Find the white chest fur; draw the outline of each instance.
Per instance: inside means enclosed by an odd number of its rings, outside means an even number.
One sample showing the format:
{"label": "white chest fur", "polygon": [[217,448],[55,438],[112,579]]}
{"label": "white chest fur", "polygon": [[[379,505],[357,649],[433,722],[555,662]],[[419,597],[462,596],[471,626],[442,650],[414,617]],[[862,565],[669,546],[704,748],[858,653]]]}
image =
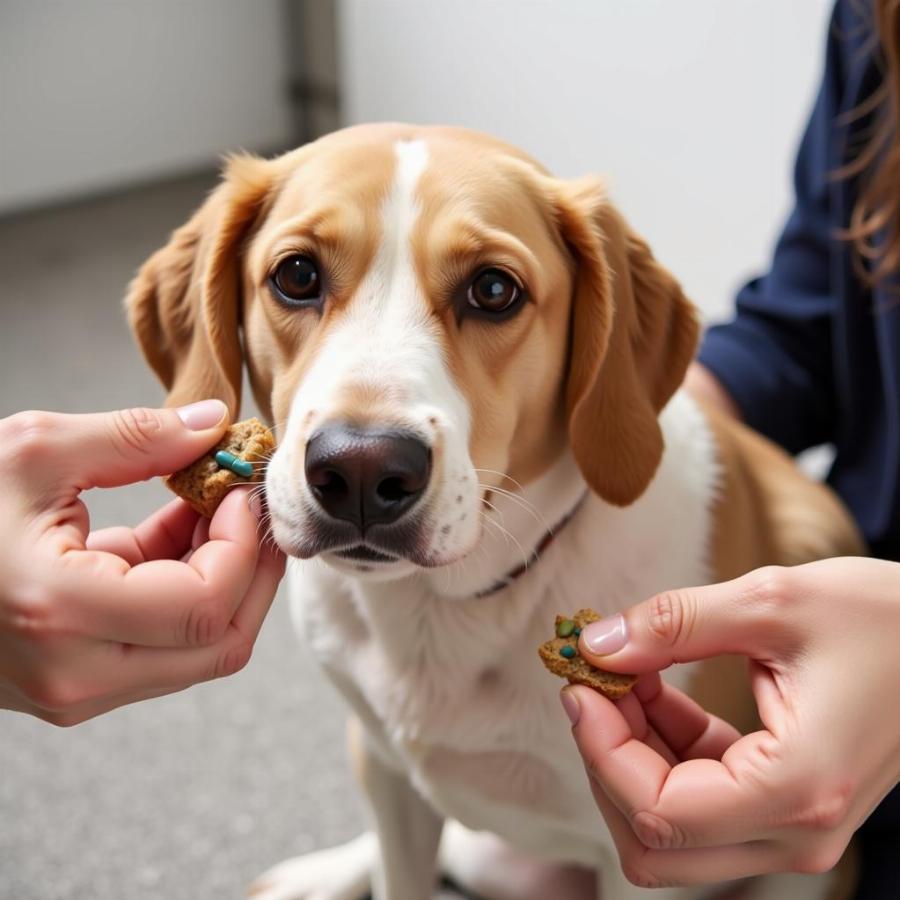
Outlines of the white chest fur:
{"label": "white chest fur", "polygon": [[[596,862],[605,831],[584,780],[584,773],[557,697],[561,683],[544,670],[535,650],[549,635],[555,614],[587,606],[609,615],[667,588],[704,583],[710,578],[707,562],[711,506],[717,481],[713,442],[703,416],[689,398],[678,393],[660,417],[667,447],[659,472],[643,496],[627,509],[612,507],[591,494],[533,567],[503,590],[483,598],[448,595],[461,579],[448,577],[447,590],[442,590],[440,572],[376,584],[354,580],[315,561],[294,565],[291,575],[292,613],[313,652],[377,742],[408,774],[414,784],[440,812],[473,828],[492,830],[526,850],[587,863]],[[500,534],[486,533],[476,567],[484,587],[509,569],[510,546]],[[533,521],[510,500],[502,505],[504,525],[528,551],[535,545]],[[584,488],[571,460],[566,458],[549,474],[555,499],[578,496]],[[539,483],[526,492],[549,523],[560,520],[553,500]]]}

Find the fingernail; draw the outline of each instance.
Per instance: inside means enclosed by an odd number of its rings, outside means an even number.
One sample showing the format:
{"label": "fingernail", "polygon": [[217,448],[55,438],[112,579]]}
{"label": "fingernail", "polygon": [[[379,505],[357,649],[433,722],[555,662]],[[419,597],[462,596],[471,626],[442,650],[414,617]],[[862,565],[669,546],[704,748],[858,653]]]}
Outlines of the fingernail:
{"label": "fingernail", "polygon": [[216,399],[208,399],[177,408],[176,412],[188,429],[196,431],[209,429],[221,423],[227,413],[227,407],[223,401]]}
{"label": "fingernail", "polygon": [[621,613],[617,615],[589,624],[582,630],[581,637],[589,651],[596,655],[609,655],[622,649],[627,641],[627,624]]}
{"label": "fingernail", "polygon": [[560,693],[560,697],[562,705],[573,727],[578,723],[581,711],[579,702],[570,688],[564,688]]}

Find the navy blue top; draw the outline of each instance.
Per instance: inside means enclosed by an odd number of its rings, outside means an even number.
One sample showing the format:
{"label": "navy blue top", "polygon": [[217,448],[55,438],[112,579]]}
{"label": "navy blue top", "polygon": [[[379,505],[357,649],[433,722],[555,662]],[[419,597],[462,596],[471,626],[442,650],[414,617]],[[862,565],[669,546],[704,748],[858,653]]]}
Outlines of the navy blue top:
{"label": "navy blue top", "polygon": [[[875,57],[872,11],[854,0],[837,0],[832,17],[822,84],[799,150],[795,171],[796,204],[777,243],[769,273],[750,281],[738,294],[734,320],[709,329],[698,356],[730,392],[748,423],[793,453],[826,442],[834,444],[837,454],[827,480],[851,509],[874,555],[900,561],[900,273],[888,285],[871,291],[855,274],[852,244],[836,236],[847,224],[861,187],[858,179],[835,179],[834,172],[858,153],[873,125],[872,114],[848,122],[848,115],[879,86],[882,76]],[[862,861],[858,898],[896,900],[900,895],[900,788],[894,790],[859,832]]]}
{"label": "navy blue top", "polygon": [[845,117],[878,87],[882,77],[875,60],[871,13],[853,0],[837,0],[829,30],[824,78],[795,163],[796,204],[777,243],[770,272],[749,282],[738,294],[735,320],[709,329],[699,357],[730,392],[748,423],[793,453],[821,443],[833,443],[837,454],[827,480],[848,505],[876,556],[900,560],[900,283],[872,291],[856,275],[851,244],[835,235],[847,226],[860,189],[859,179],[836,179],[833,173],[857,151],[873,121],[869,115],[848,124]]}

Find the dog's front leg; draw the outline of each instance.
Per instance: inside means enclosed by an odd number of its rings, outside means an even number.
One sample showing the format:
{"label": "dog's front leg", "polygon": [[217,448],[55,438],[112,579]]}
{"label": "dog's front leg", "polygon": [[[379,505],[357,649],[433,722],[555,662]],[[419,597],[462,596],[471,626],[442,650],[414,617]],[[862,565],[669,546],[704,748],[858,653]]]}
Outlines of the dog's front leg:
{"label": "dog's front leg", "polygon": [[349,724],[351,752],[357,777],[371,805],[379,847],[379,859],[372,877],[373,900],[429,900],[434,894],[437,871],[437,852],[444,820],[412,786],[407,775],[394,759],[388,760],[385,753],[374,744],[356,719]]}

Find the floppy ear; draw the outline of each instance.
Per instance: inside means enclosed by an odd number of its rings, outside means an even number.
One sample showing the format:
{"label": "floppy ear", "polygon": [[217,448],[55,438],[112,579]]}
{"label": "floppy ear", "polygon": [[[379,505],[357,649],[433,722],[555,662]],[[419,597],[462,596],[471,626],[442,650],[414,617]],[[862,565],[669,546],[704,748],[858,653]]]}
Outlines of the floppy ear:
{"label": "floppy ear", "polygon": [[241,279],[239,260],[241,240],[258,216],[273,182],[268,162],[251,156],[240,156],[229,159],[222,182],[187,223],[173,232],[168,244],[152,255],[140,269],[130,285],[126,299],[130,325],[146,359],[168,391],[167,405],[180,405],[212,396],[226,402],[234,419],[239,412],[242,374],[242,355],[239,331]]}
{"label": "floppy ear", "polygon": [[648,486],[661,460],[664,443],[657,416],[681,383],[695,351],[699,328],[696,312],[671,274],[656,262],[646,243],[630,229],[607,199],[600,181],[589,179],[565,185],[557,203],[561,235],[575,255],[577,266],[570,329],[570,356],[566,395],[570,443],[577,463],[590,487],[607,502],[623,506],[635,501]]}

